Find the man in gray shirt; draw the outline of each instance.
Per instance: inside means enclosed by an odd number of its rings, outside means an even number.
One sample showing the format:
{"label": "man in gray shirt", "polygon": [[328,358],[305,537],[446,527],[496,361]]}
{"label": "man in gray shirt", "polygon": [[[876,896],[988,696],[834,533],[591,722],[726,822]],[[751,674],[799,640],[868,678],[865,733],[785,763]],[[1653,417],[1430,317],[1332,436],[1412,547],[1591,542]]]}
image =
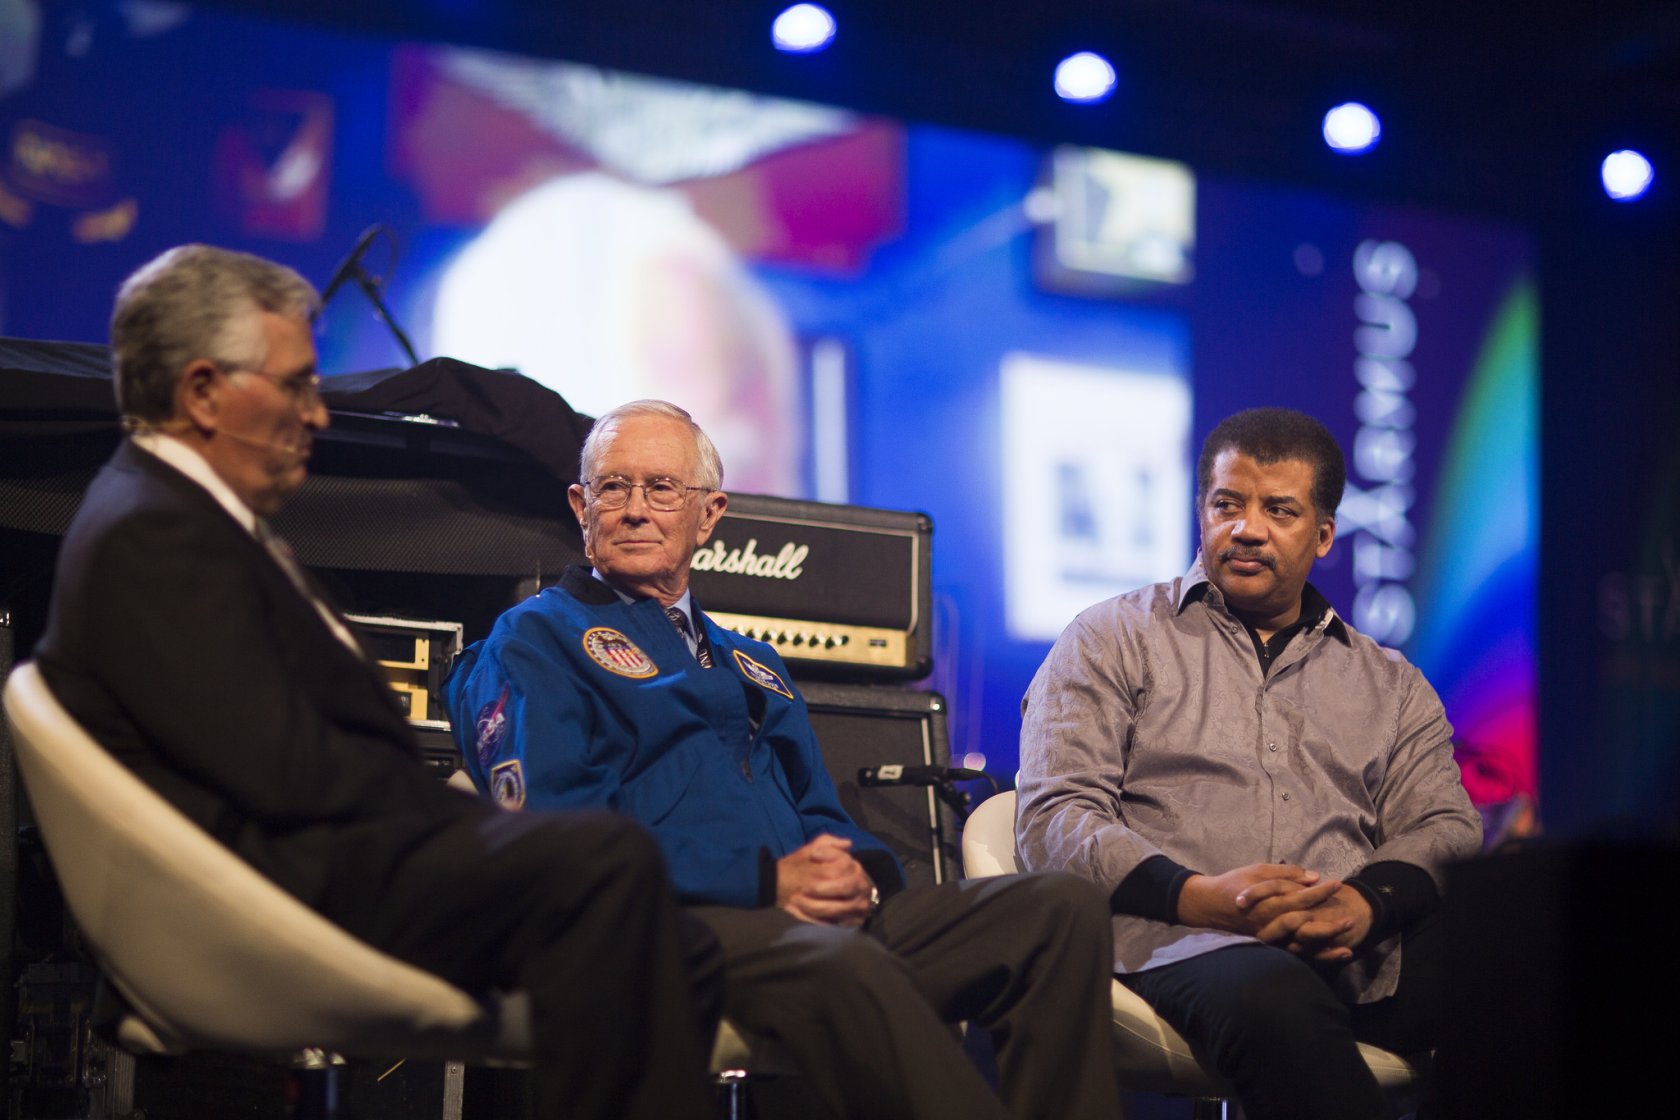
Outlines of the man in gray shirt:
{"label": "man in gray shirt", "polygon": [[1206,1055],[1236,1088],[1249,1117],[1340,1120],[1388,1115],[1380,1091],[1357,1051],[1356,1039],[1411,1053],[1432,1046],[1439,971],[1436,916],[1443,865],[1478,851],[1481,829],[1451,756],[1450,727],[1436,693],[1413,665],[1348,626],[1306,580],[1313,562],[1330,552],[1345,476],[1343,454],[1323,424],[1298,412],[1258,408],[1229,417],[1208,436],[1198,462],[1199,556],[1185,576],[1110,599],[1085,611],[1062,633],[1023,700],[1018,845],[1026,868],[1070,870],[1111,891],[1117,974]]}

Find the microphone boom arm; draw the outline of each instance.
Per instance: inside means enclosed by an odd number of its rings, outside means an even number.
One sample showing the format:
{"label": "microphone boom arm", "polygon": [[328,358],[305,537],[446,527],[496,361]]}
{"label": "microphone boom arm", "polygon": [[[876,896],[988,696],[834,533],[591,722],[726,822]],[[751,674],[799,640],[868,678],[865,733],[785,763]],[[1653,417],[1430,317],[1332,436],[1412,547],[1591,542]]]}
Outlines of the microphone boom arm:
{"label": "microphone boom arm", "polygon": [[390,331],[406,356],[411,367],[419,365],[419,359],[409,337],[392,315],[381,294],[382,280],[369,274],[362,266],[362,260],[378,236],[383,235],[391,242],[392,252],[391,269],[395,267],[397,252],[396,237],[387,226],[377,223],[366,228],[358,237],[350,252],[335,269],[321,295],[321,305],[323,309],[346,282],[353,282],[373,306],[376,316]]}
{"label": "microphone boom arm", "polygon": [[371,303],[377,316],[387,327],[407,357],[411,367],[419,365],[420,361],[408,335],[397,322],[382,298],[378,283],[357,265],[353,277],[357,286]]}

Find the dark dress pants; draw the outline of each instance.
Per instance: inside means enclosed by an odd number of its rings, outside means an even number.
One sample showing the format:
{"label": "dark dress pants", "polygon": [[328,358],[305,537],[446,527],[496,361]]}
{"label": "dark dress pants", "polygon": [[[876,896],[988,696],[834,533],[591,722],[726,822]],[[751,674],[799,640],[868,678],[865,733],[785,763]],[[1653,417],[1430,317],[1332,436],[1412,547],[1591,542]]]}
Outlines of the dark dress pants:
{"label": "dark dress pants", "polygon": [[322,911],[374,946],[471,991],[522,990],[530,993],[536,1062],[533,1074],[534,1114],[541,1120],[702,1118],[710,1113],[706,1062],[720,1007],[722,968],[715,937],[676,905],[656,844],[642,828],[605,813],[508,813],[486,805],[465,814],[404,856],[395,875],[383,885],[336,883]]}
{"label": "dark dress pants", "polygon": [[1379,1120],[1392,1114],[1380,1088],[1356,1047],[1361,1040],[1406,1055],[1430,1050],[1437,1036],[1443,949],[1437,915],[1417,923],[1403,939],[1402,970],[1397,991],[1387,999],[1349,1007],[1331,988],[1332,967],[1316,966],[1282,949],[1256,944],[1226,948],[1171,965],[1118,977],[1179,1031],[1234,1086],[1249,1120]]}
{"label": "dark dress pants", "polygon": [[[804,923],[779,909],[696,908],[693,912],[714,930],[724,950],[729,1018],[786,1046],[820,1095],[839,1116],[875,1120],[998,1120],[1004,1117],[1113,1118],[1119,1106],[1109,1039],[1109,924],[1105,898],[1087,882],[1056,874],[1003,877],[908,889],[888,899],[862,931]],[[994,1034],[1003,1100],[994,1095],[963,1051],[950,1024],[965,1020]]]}

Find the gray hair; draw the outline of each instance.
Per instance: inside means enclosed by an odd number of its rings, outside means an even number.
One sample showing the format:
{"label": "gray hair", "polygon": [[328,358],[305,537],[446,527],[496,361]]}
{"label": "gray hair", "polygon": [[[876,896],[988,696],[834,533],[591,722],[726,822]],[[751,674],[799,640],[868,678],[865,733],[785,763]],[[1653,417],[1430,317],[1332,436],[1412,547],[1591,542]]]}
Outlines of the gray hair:
{"label": "gray hair", "polygon": [[174,395],[182,370],[201,357],[254,369],[267,358],[258,311],[311,322],[320,306],[316,290],[294,270],[253,255],[191,243],[167,251],[135,271],[119,288],[110,327],[115,392],[119,413],[132,420],[158,424],[172,418]]}
{"label": "gray hair", "polygon": [[676,405],[662,400],[644,399],[617,406],[598,417],[583,445],[580,458],[580,476],[585,482],[593,476],[593,464],[600,450],[600,442],[608,437],[626,419],[637,416],[658,417],[683,422],[690,428],[699,462],[699,478],[692,480],[682,480],[714,490],[722,489],[723,471],[721,459],[715,445],[687,411]]}

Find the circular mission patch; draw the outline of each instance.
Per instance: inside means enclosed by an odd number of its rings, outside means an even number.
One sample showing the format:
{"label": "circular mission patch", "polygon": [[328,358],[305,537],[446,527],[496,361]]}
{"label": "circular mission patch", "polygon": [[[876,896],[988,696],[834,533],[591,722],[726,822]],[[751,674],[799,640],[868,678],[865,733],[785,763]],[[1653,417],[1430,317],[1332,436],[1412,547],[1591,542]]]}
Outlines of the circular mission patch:
{"label": "circular mission patch", "polygon": [[603,668],[618,675],[634,679],[655,676],[659,670],[651,658],[620,631],[605,627],[595,627],[586,631],[582,638],[583,648],[590,658]]}

